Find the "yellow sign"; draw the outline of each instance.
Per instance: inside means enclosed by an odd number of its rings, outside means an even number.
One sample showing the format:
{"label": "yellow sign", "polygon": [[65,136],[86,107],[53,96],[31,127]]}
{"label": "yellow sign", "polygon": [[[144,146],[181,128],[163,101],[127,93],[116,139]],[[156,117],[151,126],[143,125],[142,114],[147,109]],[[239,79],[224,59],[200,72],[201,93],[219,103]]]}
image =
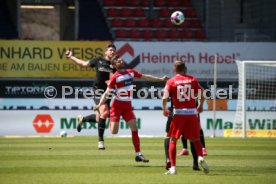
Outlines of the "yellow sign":
{"label": "yellow sign", "polygon": [[[274,137],[275,139],[276,135],[276,130],[247,130],[246,133],[246,137]],[[242,130],[238,129],[240,130],[230,129],[225,129],[224,132],[224,137],[242,137]]]}
{"label": "yellow sign", "polygon": [[87,61],[97,56],[104,56],[105,48],[109,42],[75,41],[20,41],[16,40],[10,41],[4,40],[0,40],[0,77],[23,77],[32,78],[37,77],[41,78],[45,77],[50,78],[88,78],[95,77],[95,69],[88,67],[80,67],[71,60],[65,58],[65,53],[67,49],[71,49],[75,57],[79,58],[83,60]]}

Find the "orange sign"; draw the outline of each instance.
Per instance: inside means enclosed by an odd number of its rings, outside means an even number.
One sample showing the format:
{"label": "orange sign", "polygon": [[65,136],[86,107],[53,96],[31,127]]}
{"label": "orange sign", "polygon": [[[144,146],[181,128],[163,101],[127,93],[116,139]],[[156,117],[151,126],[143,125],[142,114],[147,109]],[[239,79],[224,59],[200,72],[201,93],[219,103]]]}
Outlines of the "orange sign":
{"label": "orange sign", "polygon": [[47,133],[51,132],[51,131],[54,126],[54,122],[52,118],[49,114],[38,114],[33,121],[33,125],[37,133]]}

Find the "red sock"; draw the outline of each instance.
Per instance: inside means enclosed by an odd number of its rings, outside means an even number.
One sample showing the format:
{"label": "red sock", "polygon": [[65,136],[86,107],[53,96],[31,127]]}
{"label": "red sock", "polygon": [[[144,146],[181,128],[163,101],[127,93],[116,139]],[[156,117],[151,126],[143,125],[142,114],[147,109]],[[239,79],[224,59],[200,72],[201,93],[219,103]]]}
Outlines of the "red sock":
{"label": "red sock", "polygon": [[176,142],[172,141],[170,141],[169,148],[169,154],[171,165],[171,166],[175,166],[176,162]]}
{"label": "red sock", "polygon": [[202,146],[199,140],[193,142],[196,152],[198,155],[198,156],[202,156],[203,155],[202,152]]}
{"label": "red sock", "polygon": [[137,131],[132,131],[132,140],[135,151],[136,152],[140,152],[140,142],[138,133],[138,129]]}

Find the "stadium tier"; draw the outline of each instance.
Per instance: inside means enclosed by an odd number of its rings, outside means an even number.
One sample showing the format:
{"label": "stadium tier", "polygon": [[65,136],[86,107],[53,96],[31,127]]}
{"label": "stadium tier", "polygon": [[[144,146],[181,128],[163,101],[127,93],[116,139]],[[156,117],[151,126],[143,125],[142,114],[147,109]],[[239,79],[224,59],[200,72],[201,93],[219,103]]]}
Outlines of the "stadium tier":
{"label": "stadium tier", "polygon": [[[206,34],[201,21],[197,16],[195,8],[192,5],[192,1],[189,0],[185,1],[173,1],[169,0],[155,1],[152,5],[151,1],[135,1],[135,4],[131,1],[122,0],[118,1],[114,1],[103,1],[102,6],[106,18],[114,37],[114,40],[151,41],[169,41],[192,40],[198,40],[202,41],[206,39]],[[182,25],[176,26],[170,22],[170,15],[176,10],[184,12],[185,16],[185,21]]]}

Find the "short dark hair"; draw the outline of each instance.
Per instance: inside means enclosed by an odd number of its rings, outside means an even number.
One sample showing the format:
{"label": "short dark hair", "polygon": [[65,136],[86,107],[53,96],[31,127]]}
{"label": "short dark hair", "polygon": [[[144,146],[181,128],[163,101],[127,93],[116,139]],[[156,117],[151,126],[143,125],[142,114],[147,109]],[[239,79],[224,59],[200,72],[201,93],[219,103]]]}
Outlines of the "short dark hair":
{"label": "short dark hair", "polygon": [[116,51],[116,46],[113,44],[109,44],[106,46],[106,50],[110,48],[114,48]]}
{"label": "short dark hair", "polygon": [[175,71],[178,72],[186,72],[187,68],[184,61],[176,60],[174,64]]}

